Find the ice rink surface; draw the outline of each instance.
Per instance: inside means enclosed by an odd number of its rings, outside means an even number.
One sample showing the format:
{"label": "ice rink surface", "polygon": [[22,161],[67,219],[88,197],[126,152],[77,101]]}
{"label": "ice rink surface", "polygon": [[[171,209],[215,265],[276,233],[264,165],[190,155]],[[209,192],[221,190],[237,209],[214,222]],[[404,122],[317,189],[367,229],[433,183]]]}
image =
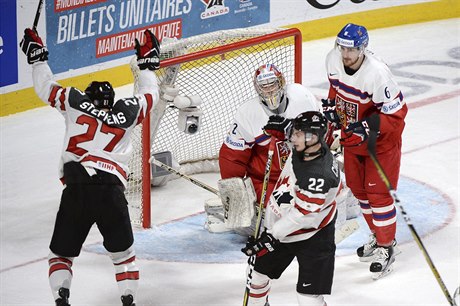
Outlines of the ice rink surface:
{"label": "ice rink surface", "polygon": [[[460,284],[459,172],[460,34],[460,19],[445,20],[370,31],[369,48],[388,63],[402,89],[409,108],[403,139],[403,152],[399,193],[407,212],[413,215],[414,226],[421,234],[424,244],[451,294]],[[62,188],[57,171],[64,130],[63,118],[53,109],[44,107],[0,119],[1,129],[0,294],[0,305],[52,305],[53,301],[48,284],[48,248]],[[183,179],[170,182],[167,186],[153,189],[152,230],[146,231],[137,230],[135,246],[139,253],[172,247],[177,253],[148,259],[140,254],[137,262],[141,272],[137,305],[171,306],[180,305],[200,306],[241,305],[244,291],[246,262],[243,257],[219,252],[219,241],[228,239],[228,235],[214,235],[210,238],[201,226],[204,200],[213,195]],[[339,245],[332,296],[326,296],[328,305],[447,305],[446,299],[417,245],[409,235],[404,221],[399,217],[398,232],[402,254],[397,257],[394,272],[381,280],[372,281],[367,263],[360,263],[353,252],[344,251],[347,243],[353,248],[364,241],[368,229],[362,224],[360,231]],[[113,267],[110,258],[94,250],[101,242],[101,235],[93,227],[81,255],[73,263],[74,276],[71,291],[71,305],[120,305]],[[303,83],[319,97],[326,97],[328,84],[324,64],[325,56],[335,42],[332,38],[303,43]],[[273,281],[270,299],[271,306],[296,305],[295,288],[298,264],[294,262],[279,280]],[[201,255],[182,249],[183,244],[199,250],[204,236],[216,242],[217,247],[212,248],[207,262],[205,250]],[[168,228],[174,233],[164,239],[147,240],[149,233]],[[218,174],[201,174],[196,177],[215,187]],[[117,89],[117,97],[130,96],[130,85]]]}

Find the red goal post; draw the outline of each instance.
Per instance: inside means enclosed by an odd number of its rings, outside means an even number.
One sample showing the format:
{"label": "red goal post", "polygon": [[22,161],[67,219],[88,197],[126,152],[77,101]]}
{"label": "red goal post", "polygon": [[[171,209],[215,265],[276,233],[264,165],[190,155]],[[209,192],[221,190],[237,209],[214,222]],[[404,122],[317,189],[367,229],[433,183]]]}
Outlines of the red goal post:
{"label": "red goal post", "polygon": [[[134,132],[132,137],[133,154],[129,163],[130,173],[126,195],[128,200],[131,220],[133,224],[147,228],[151,228],[151,197],[156,187],[151,188],[151,165],[149,161],[153,153],[168,151],[172,152],[173,158],[180,166],[180,171],[188,174],[207,171],[205,165],[217,160],[219,149],[229,128],[236,110],[241,104],[257,95],[254,89],[252,78],[255,71],[260,65],[269,63],[278,66],[285,76],[287,83],[302,83],[302,39],[299,29],[266,29],[248,28],[246,29],[224,30],[179,40],[163,40],[161,47],[161,68],[156,72],[161,87],[166,84],[178,86],[181,96],[200,96],[202,103],[199,108],[202,112],[200,127],[196,134],[187,134],[179,130],[177,124],[179,110],[166,101],[161,100],[152,112]],[[132,63],[131,68],[135,71],[138,67]]]}

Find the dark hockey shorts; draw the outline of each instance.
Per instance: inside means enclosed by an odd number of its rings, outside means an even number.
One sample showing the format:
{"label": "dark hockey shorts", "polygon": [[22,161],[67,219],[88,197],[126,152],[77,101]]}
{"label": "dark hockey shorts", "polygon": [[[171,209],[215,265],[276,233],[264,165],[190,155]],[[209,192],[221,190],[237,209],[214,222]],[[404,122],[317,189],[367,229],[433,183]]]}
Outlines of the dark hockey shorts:
{"label": "dark hockey shorts", "polygon": [[335,252],[336,248],[334,239],[335,235],[335,222],[332,222],[309,239],[292,243],[283,243],[279,245],[274,252],[269,253],[256,259],[255,267],[255,271],[265,275],[272,279],[278,279],[296,256],[299,267],[297,286],[297,292],[305,294],[312,294],[316,295],[325,294],[330,294],[333,281],[335,258]]}
{"label": "dark hockey shorts", "polygon": [[[98,176],[88,183],[83,182],[71,183],[63,190],[59,210],[57,214],[54,231],[49,249],[55,254],[68,257],[77,257],[88,234],[91,227],[95,222],[103,238],[103,246],[110,252],[120,252],[129,248],[134,243],[133,234],[126,200],[123,187],[116,177],[110,174],[98,172]],[[80,175],[87,175],[86,171]]]}

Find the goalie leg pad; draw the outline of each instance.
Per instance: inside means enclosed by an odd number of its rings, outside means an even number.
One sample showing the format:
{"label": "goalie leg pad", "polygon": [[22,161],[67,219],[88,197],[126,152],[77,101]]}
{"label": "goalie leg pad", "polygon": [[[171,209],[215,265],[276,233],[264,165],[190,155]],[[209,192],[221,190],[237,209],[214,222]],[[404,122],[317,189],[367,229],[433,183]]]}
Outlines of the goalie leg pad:
{"label": "goalie leg pad", "polygon": [[207,215],[204,227],[207,230],[212,233],[222,233],[227,232],[232,230],[225,226],[224,219],[224,210],[223,205],[220,198],[212,198],[205,201],[205,206],[204,204],[205,211]]}
{"label": "goalie leg pad", "polygon": [[223,222],[224,222],[224,208],[220,198],[212,198],[207,200],[206,199],[204,206],[205,211],[208,216],[213,216],[219,219]]}
{"label": "goalie leg pad", "polygon": [[208,215],[206,219],[204,227],[207,230],[211,233],[223,233],[228,232],[233,230],[228,228],[227,228],[223,220],[220,219],[212,215]]}
{"label": "goalie leg pad", "polygon": [[254,204],[256,200],[256,196],[251,178],[241,179],[243,178],[233,177],[235,178],[222,179],[218,181],[218,186],[224,210],[224,221],[226,226],[233,229],[236,228],[247,227],[251,226],[252,219],[254,216]]}

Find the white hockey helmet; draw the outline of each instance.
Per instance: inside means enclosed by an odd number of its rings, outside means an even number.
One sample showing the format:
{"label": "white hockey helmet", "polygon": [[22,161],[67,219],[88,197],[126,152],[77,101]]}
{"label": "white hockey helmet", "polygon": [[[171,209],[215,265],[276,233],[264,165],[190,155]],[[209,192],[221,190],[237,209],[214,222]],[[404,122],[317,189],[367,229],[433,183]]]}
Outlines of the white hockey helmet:
{"label": "white hockey helmet", "polygon": [[286,84],[284,76],[276,66],[272,64],[266,64],[259,67],[255,72],[253,80],[255,88],[260,98],[262,103],[272,112],[277,113],[281,113],[285,111],[285,106],[280,112],[279,109],[281,105],[285,104],[285,92]]}

